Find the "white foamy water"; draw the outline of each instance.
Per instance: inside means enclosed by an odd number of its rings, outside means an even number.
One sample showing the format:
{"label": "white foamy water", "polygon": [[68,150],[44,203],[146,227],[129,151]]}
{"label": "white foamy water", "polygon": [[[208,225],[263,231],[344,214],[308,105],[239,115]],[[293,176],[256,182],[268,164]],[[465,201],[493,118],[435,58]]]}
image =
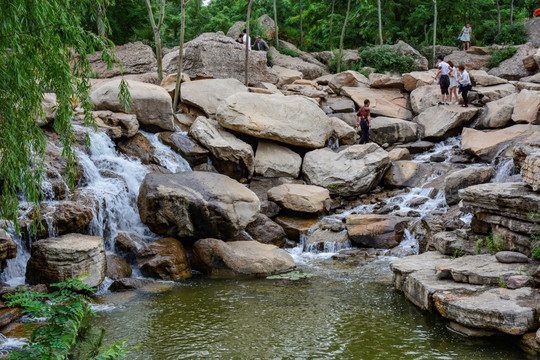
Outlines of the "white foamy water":
{"label": "white foamy water", "polygon": [[490,182],[496,182],[501,183],[511,181],[510,177],[514,175],[515,168],[513,159],[509,158],[511,159],[506,159],[499,161],[497,165],[495,165],[495,171],[496,171],[495,175]]}
{"label": "white foamy water", "polygon": [[446,159],[444,162],[447,163],[450,157],[448,155],[451,154],[451,150],[456,147],[460,147],[461,141],[461,136],[456,136],[447,139],[441,142],[435,144],[431,151],[420,154],[414,157],[413,161],[418,162],[430,162],[430,157],[434,155],[442,154],[447,155]]}
{"label": "white foamy water", "polygon": [[[158,133],[150,133],[142,131],[138,131],[144,135],[155,148],[155,155],[159,160],[162,166],[174,173],[187,171],[191,171],[191,168],[188,162],[181,156],[175,152],[171,150],[171,148],[161,142],[158,137]],[[182,132],[183,135],[187,135],[187,132]]]}

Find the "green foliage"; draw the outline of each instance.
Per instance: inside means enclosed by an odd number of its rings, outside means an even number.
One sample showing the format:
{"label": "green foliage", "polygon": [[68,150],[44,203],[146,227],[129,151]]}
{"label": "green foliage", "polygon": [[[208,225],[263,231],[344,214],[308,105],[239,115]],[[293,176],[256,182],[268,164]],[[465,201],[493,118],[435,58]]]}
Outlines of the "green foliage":
{"label": "green foliage", "polygon": [[[28,0],[24,2],[0,0],[2,18],[0,28],[0,104],[0,218],[13,221],[18,232],[17,212],[19,197],[23,192],[27,201],[37,204],[41,195],[40,184],[43,179],[43,165],[45,146],[45,136],[35,120],[45,117],[41,104],[44,92],[55,92],[58,103],[53,129],[58,134],[63,148],[62,155],[68,161],[65,176],[69,186],[73,188],[76,175],[76,156],[73,146],[76,142],[71,121],[73,114],[70,99],[78,98],[83,109],[85,125],[93,124],[92,106],[89,94],[91,69],[88,56],[98,50],[102,52],[102,58],[111,67],[115,59],[111,42],[81,28],[81,15],[90,12],[95,3],[104,5],[108,0],[86,0],[82,1],[64,0]],[[122,82],[121,100],[127,105],[127,84]]]}
{"label": "green foliage", "polygon": [[503,276],[501,275],[498,279],[498,284],[500,288],[507,288],[507,285],[505,280]]}
{"label": "green foliage", "polygon": [[498,32],[496,24],[492,27],[488,28],[485,32],[483,40],[485,44],[508,44],[517,45],[525,43],[527,38],[527,31],[523,23],[514,23],[513,25],[507,24],[503,25],[500,32]]}
{"label": "green foliage", "polygon": [[531,247],[531,258],[535,260],[540,260],[540,228],[538,224],[538,222],[540,218],[540,213],[538,212],[530,212],[528,215],[529,219],[534,222],[534,223],[536,227],[536,233],[531,235],[530,243]]}
{"label": "green foliage", "polygon": [[484,239],[480,239],[475,242],[476,246],[476,254],[480,253],[482,249],[484,249],[491,254],[494,254],[500,251],[506,250],[503,244],[504,240],[503,236],[497,232],[492,233]]}
{"label": "green foliage", "polygon": [[294,281],[306,278],[314,277],[315,275],[310,273],[306,273],[302,271],[298,270],[295,270],[290,272],[282,274],[269,276],[265,278],[273,280],[277,279],[284,280],[290,280]]}
{"label": "green foliage", "polygon": [[487,65],[491,68],[498,67],[501,62],[510,58],[516,53],[517,49],[517,48],[512,46],[508,46],[497,50],[492,49],[491,48],[490,53],[492,57],[488,63]]}
{"label": "green foliage", "polygon": [[402,54],[400,50],[389,46],[384,45],[382,46],[376,46],[368,48],[360,52],[361,61],[364,67],[365,66],[374,68],[376,72],[381,73],[386,71],[404,73],[411,72],[414,68],[414,61],[412,57],[407,55]]}
{"label": "green foliage", "polygon": [[464,251],[461,249],[455,249],[452,256],[452,259],[455,259],[463,256],[464,255]]}
{"label": "green foliage", "polygon": [[293,57],[299,57],[299,54],[296,52],[294,50],[283,47],[279,47],[278,49],[277,47],[278,52],[284,55],[287,55]]}
{"label": "green foliage", "polygon": [[13,352],[8,359],[59,360],[75,359],[82,360],[117,359],[125,356],[129,350],[125,341],[117,342],[106,348],[101,348],[101,342],[103,338],[103,329],[96,331],[91,327],[91,320],[95,315],[88,303],[88,297],[80,292],[92,293],[93,289],[79,280],[73,279],[68,279],[64,282],[50,285],[59,289],[50,293],[24,291],[5,295],[6,304],[11,307],[21,307],[23,313],[28,314],[31,320],[27,325],[27,330],[31,332],[29,344],[25,345],[22,352]]}

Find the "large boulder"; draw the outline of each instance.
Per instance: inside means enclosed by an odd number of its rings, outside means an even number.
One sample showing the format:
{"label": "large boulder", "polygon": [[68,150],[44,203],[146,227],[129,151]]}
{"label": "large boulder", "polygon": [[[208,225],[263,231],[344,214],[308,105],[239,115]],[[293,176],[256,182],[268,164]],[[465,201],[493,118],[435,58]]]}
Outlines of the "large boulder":
{"label": "large boulder", "polygon": [[399,50],[403,55],[406,55],[412,58],[415,64],[415,71],[424,71],[428,70],[428,61],[420,52],[401,40],[400,40],[395,44],[390,46],[391,48],[395,48]]}
{"label": "large boulder", "polygon": [[239,35],[243,34],[243,30],[246,28],[246,22],[244,21],[236,21],[228,30],[226,34],[226,36],[231,38],[232,39],[237,40]]}
{"label": "large boulder", "polygon": [[[150,130],[160,129],[167,130],[174,130],[173,117],[172,101],[170,96],[164,88],[156,85],[134,81],[127,81],[130,94],[130,112],[136,115],[138,120],[141,125],[145,126]],[[113,80],[103,85],[91,92],[90,96],[96,110],[109,110],[113,112],[124,112],[126,107],[118,100],[120,80]]]}
{"label": "large boulder", "polygon": [[412,142],[417,140],[417,135],[418,127],[416,123],[400,119],[399,119],[380,116],[375,118],[371,122],[372,126],[370,130],[370,138],[374,141],[381,145],[386,143],[390,144],[398,142]]}
{"label": "large boulder", "polygon": [[428,85],[432,85],[434,82],[435,76],[432,72],[424,71],[417,71],[403,74],[403,82],[405,90],[411,92],[417,88],[423,86]]}
{"label": "large boulder", "polygon": [[500,128],[513,124],[512,116],[516,102],[517,94],[513,94],[494,101],[488,102],[485,107],[484,107],[478,120],[476,123],[476,127],[480,129]]}
{"label": "large boulder", "polygon": [[364,100],[369,98],[370,102],[371,113],[376,116],[382,116],[408,120],[412,119],[413,115],[408,106],[407,100],[399,89],[377,89],[366,87],[343,87],[342,92],[353,100],[359,107],[364,105]]}
{"label": "large boulder", "polygon": [[527,56],[532,48],[531,44],[529,43],[527,44],[518,46],[515,54],[509,59],[505,60],[499,64],[499,66],[490,70],[488,74],[500,77],[509,80],[519,80],[520,78],[528,76],[534,73],[526,69],[523,63],[522,59]]}
{"label": "large boulder", "polygon": [[[206,33],[202,34],[193,40],[188,42],[184,46],[183,72],[189,75],[191,79],[204,78],[212,78],[221,79],[234,78],[240,81],[244,81],[245,77],[245,46],[226,36],[222,33]],[[261,82],[277,83],[277,74],[270,68],[266,65],[267,60],[265,51],[251,51],[249,55],[248,74],[248,84],[255,84]],[[169,74],[177,72],[178,56],[178,51],[174,51],[164,56],[163,61],[164,72]]]}
{"label": "large boulder", "polygon": [[[464,128],[462,132],[461,145],[462,150],[474,155],[488,162],[492,161],[502,149],[518,142],[524,143],[528,143],[536,141],[540,141],[540,126],[536,125],[530,125],[518,124],[510,127],[498,130],[486,131],[477,130],[470,128]],[[511,151],[512,146],[506,150]]]}
{"label": "large boulder", "polygon": [[139,123],[136,116],[137,115],[121,113],[114,113],[110,111],[94,111],[93,114],[98,129],[106,132],[111,139],[116,139],[133,137],[139,131]]}
{"label": "large boulder", "polygon": [[439,85],[428,85],[424,86],[418,87],[410,93],[410,101],[412,109],[415,114],[420,114],[425,110],[436,105],[440,100],[440,93],[441,93]]}
{"label": "large boulder", "polygon": [[244,94],[248,93],[248,88],[237,79],[232,78],[230,79],[208,79],[188,82],[183,85],[181,91],[181,100],[183,102],[201,109],[207,116],[212,116],[216,115],[219,105],[228,97],[235,94]]}
{"label": "large boulder", "polygon": [[255,156],[255,173],[265,177],[280,177],[284,176],[288,177],[297,178],[300,172],[302,160],[301,156],[289,149],[274,142],[261,140],[258,144]]}
{"label": "large boulder", "polygon": [[265,215],[259,214],[256,220],[249,224],[247,226],[245,231],[255,240],[261,243],[274,245],[278,247],[284,247],[286,240],[286,234],[283,228]]}
{"label": "large boulder", "polygon": [[107,63],[101,59],[102,55],[102,52],[97,52],[89,57],[90,64],[94,72],[101,78],[108,78],[124,74],[142,74],[154,71],[156,70],[157,62],[156,57],[153,50],[150,46],[138,41],[137,42],[124,44],[115,48],[115,54],[118,59],[120,64],[115,63],[111,69],[108,69]]}
{"label": "large boulder", "polygon": [[399,74],[385,73],[386,74],[376,73],[371,73],[369,76],[370,86],[374,88],[394,88],[403,89],[404,85],[403,81],[403,77]]}
{"label": "large boulder", "polygon": [[242,182],[244,182],[252,176],[254,171],[254,155],[252,147],[232,134],[225,130],[213,120],[201,116],[196,119],[190,129],[190,135],[198,141],[205,147],[209,149],[214,166],[221,172]]}
{"label": "large boulder", "polygon": [[44,93],[42,100],[42,109],[45,116],[41,117],[36,120],[38,126],[42,127],[52,123],[55,117],[58,105],[55,93]]}
{"label": "large boulder", "polygon": [[0,270],[5,264],[5,260],[12,259],[16,257],[17,249],[17,245],[13,239],[5,231],[0,229]]}
{"label": "large boulder", "polygon": [[142,274],[146,276],[164,280],[182,280],[191,277],[191,269],[187,257],[185,249],[179,241],[174,238],[169,237],[159,239],[143,246],[137,253],[137,262]]}
{"label": "large boulder", "polygon": [[317,78],[327,73],[327,71],[324,65],[318,62],[318,64],[306,61],[302,58],[300,56],[296,57],[291,56],[282,54],[273,47],[271,47],[270,54],[272,57],[272,61],[274,64],[284,68],[297,71],[301,73],[304,79],[312,80]]}
{"label": "large boulder", "polygon": [[458,193],[459,190],[473,185],[489,182],[495,174],[495,170],[490,166],[483,166],[479,167],[471,167],[454,172],[445,178],[444,190],[447,204],[452,205],[457,204],[460,200]]}
{"label": "large boulder", "polygon": [[332,125],[333,133],[339,141],[339,145],[354,145],[358,140],[358,135],[357,130],[345,122],[345,121],[335,117],[330,118]]}
{"label": "large boulder", "polygon": [[138,208],[141,219],[154,233],[166,236],[181,237],[198,237],[213,236],[227,239],[232,237],[242,230],[257,217],[260,207],[260,201],[254,193],[236,181],[226,176],[218,174],[205,172],[186,172],[175,174],[161,174],[151,173],[146,176],[141,185],[138,200]]}
{"label": "large boulder", "polygon": [[421,139],[434,140],[438,141],[460,133],[462,128],[470,123],[478,111],[478,108],[470,107],[466,108],[450,105],[452,106],[435,106],[427,109],[418,115],[414,120],[420,127],[419,131]]}
{"label": "large boulder", "polygon": [[274,21],[269,15],[265,14],[262,14],[258,19],[258,23],[263,32],[262,34],[257,34],[259,35],[268,40],[268,41],[275,38],[276,26],[275,22]]}
{"label": "large boulder", "polygon": [[299,184],[284,184],[273,188],[268,191],[268,198],[272,201],[278,203],[281,207],[292,211],[308,213],[317,213],[324,210],[324,202],[330,200],[330,195],[328,190],[319,186]]}
{"label": "large boulder", "polygon": [[536,125],[540,125],[540,92],[536,91],[532,91],[524,89],[518,94],[516,98],[516,102],[514,107],[512,116],[512,120],[517,123],[527,123]]}
{"label": "large boulder", "polygon": [[500,78],[496,76],[490,75],[485,71],[481,70],[470,70],[469,74],[472,81],[476,86],[490,86],[503,84],[508,83],[508,80]]}
{"label": "large boulder", "polygon": [[192,168],[198,165],[207,163],[210,152],[206,149],[202,147],[194,140],[186,134],[179,132],[163,132],[158,135],[159,140],[170,147],[187,161]]}
{"label": "large boulder", "polygon": [[236,277],[264,277],[289,271],[295,268],[295,264],[293,258],[284,250],[273,245],[265,244],[254,241],[248,241],[224,242],[220,240],[208,238],[199,240],[194,244],[193,251],[193,266],[204,273],[214,277],[223,277],[227,278]]}
{"label": "large boulder", "polygon": [[370,214],[366,215],[353,214],[346,216],[347,231],[349,235],[350,240],[358,246],[370,248],[392,248],[398,245],[403,238],[404,232],[408,225],[409,219],[396,216]]}
{"label": "large boulder", "polygon": [[344,87],[369,87],[370,81],[362,74],[356,71],[348,70],[334,75],[328,80],[328,85],[335,93],[339,95]]}
{"label": "large boulder", "polygon": [[159,159],[156,155],[156,148],[142,133],[138,132],[135,136],[127,139],[121,139],[116,142],[118,150],[129,158],[135,160],[140,160],[144,165],[153,164],[159,165],[160,163]]}
{"label": "large boulder", "polygon": [[456,65],[454,66],[463,65],[468,69],[473,70],[477,70],[486,69],[491,58],[491,55],[480,55],[467,53],[466,51],[456,51],[444,57],[446,62],[451,61]]}
{"label": "large boulder", "polygon": [[532,189],[536,191],[540,191],[540,150],[535,150],[537,151],[533,151],[527,155],[521,166],[521,174],[524,182],[529,185]]}
{"label": "large boulder", "polygon": [[527,34],[527,41],[533,44],[531,45],[535,47],[536,47],[540,46],[540,17],[535,17],[537,18],[533,18],[526,23]]}
{"label": "large boulder", "polygon": [[517,88],[512,84],[499,84],[501,85],[485,86],[479,86],[474,89],[478,94],[482,96],[486,96],[490,101],[495,101],[518,92]]}
{"label": "large boulder", "polygon": [[427,178],[432,172],[431,168],[425,164],[413,161],[405,160],[401,160],[397,161],[394,161],[389,169],[384,176],[384,183],[385,187],[394,188],[413,187],[417,187],[425,183]]}
{"label": "large boulder", "polygon": [[96,287],[103,282],[106,275],[106,259],[104,241],[102,237],[90,236],[79,234],[68,234],[58,237],[45,239],[33,243],[31,249],[31,254],[27,264],[26,273],[26,281],[30,284],[48,284],[62,282],[69,278],[79,278],[84,283],[92,287]]}
{"label": "large boulder", "polygon": [[292,69],[290,69],[276,65],[275,64],[273,68],[275,72],[276,71],[278,78],[277,86],[280,88],[284,86],[285,85],[291,84],[295,81],[303,78],[303,74],[299,71]]}
{"label": "large boulder", "polygon": [[390,165],[390,160],[387,152],[375,144],[371,143],[363,145],[354,145],[340,148],[336,151],[326,148],[309,152],[305,155],[302,170],[304,177],[309,184],[317,185],[329,189],[331,193],[346,196],[350,196],[362,194],[370,191],[377,185]]}
{"label": "large boulder", "polygon": [[330,120],[316,102],[302,96],[294,96],[268,95],[249,93],[247,94],[237,94],[230,97],[219,107],[217,116],[220,126],[259,138],[267,139],[308,148],[323,148],[331,134],[332,128]]}
{"label": "large boulder", "polygon": [[130,277],[132,273],[132,270],[128,263],[121,258],[113,254],[107,254],[106,257],[107,277],[113,280],[115,280],[123,278]]}

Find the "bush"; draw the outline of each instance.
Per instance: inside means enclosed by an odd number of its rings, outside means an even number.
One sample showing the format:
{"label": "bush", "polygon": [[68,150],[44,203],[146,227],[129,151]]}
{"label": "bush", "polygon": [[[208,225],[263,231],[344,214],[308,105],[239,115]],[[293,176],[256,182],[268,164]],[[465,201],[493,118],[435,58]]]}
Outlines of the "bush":
{"label": "bush", "polygon": [[523,44],[527,42],[527,30],[523,24],[514,24],[512,25],[506,25],[502,26],[501,31],[495,36],[494,41],[497,44],[511,44],[516,45]]}
{"label": "bush", "polygon": [[508,46],[497,50],[491,49],[490,52],[492,57],[488,63],[487,66],[491,68],[494,68],[499,66],[501,62],[510,58],[516,53],[517,49],[517,48],[512,46]]}
{"label": "bush", "polygon": [[277,47],[278,52],[284,55],[287,55],[293,57],[299,57],[299,54],[296,52],[294,50],[283,47],[279,47],[278,49]]}
{"label": "bush", "polygon": [[391,47],[387,45],[376,46],[365,49],[358,54],[361,56],[362,67],[370,67],[374,68],[376,72],[381,73],[388,72],[386,71],[393,72],[406,73],[412,71],[414,68],[414,61],[412,57],[401,53],[399,49]]}

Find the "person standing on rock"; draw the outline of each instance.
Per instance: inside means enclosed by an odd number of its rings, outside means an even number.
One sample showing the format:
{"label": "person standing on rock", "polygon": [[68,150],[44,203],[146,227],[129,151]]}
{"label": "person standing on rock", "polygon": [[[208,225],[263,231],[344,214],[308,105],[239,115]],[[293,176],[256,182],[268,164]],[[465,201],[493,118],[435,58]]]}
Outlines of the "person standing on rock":
{"label": "person standing on rock", "polygon": [[360,107],[356,115],[357,127],[361,128],[362,135],[359,144],[365,144],[369,142],[369,130],[371,127],[371,119],[370,110],[369,105],[370,107],[370,102],[367,98],[364,101],[364,106]]}
{"label": "person standing on rock", "polygon": [[267,66],[272,67],[273,67],[273,63],[268,59],[268,53],[270,49],[267,43],[263,40],[261,38],[258,34],[256,37],[256,40],[253,46],[254,49],[259,51],[263,51],[266,52],[267,60]]}
{"label": "person standing on rock", "polygon": [[461,86],[461,91],[463,99],[463,103],[462,107],[469,107],[468,102],[468,92],[472,89],[472,85],[469,74],[468,73],[465,69],[465,65],[459,65],[458,68],[460,72],[460,74],[458,78],[458,82]]}
{"label": "person standing on rock", "polygon": [[437,58],[438,66],[439,70],[435,78],[439,77],[439,81],[441,92],[441,101],[437,104],[441,105],[445,105],[443,104],[449,105],[449,92],[448,90],[450,85],[450,81],[449,74],[450,68],[449,64],[444,61],[444,56],[440,54]]}
{"label": "person standing on rock", "polygon": [[243,36],[242,43],[245,44],[246,44],[246,41],[248,45],[248,49],[251,50],[252,46],[251,45],[251,37],[247,38],[247,29],[244,29],[243,32],[244,35]]}
{"label": "person standing on rock", "polygon": [[458,99],[457,91],[458,81],[457,83],[458,75],[457,69],[454,65],[452,61],[448,61],[449,67],[450,65],[449,72],[450,83],[449,88],[449,101],[451,105],[453,97],[455,100],[455,104],[457,105],[459,104]]}
{"label": "person standing on rock", "polygon": [[463,44],[463,50],[465,51],[469,49],[470,45],[471,37],[472,33],[472,29],[468,23],[462,28],[462,29],[460,33],[460,38]]}

